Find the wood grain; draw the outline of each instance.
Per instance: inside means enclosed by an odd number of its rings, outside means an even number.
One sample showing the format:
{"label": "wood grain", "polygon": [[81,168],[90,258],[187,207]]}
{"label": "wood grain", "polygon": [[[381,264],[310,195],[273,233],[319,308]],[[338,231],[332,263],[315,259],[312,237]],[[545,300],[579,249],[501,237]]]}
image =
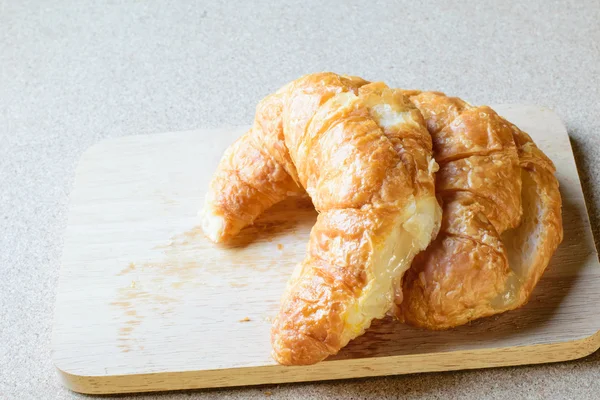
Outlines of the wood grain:
{"label": "wood grain", "polygon": [[566,130],[554,112],[534,106],[502,105],[494,109],[529,133],[556,164],[562,193],[565,239],[526,307],[444,332],[431,332],[408,327],[388,319],[375,322],[367,334],[355,340],[335,356],[319,364],[306,367],[280,367],[270,358],[269,321],[275,315],[284,286],[295,264],[303,258],[310,229],[317,215],[307,199],[291,199],[274,207],[227,246],[216,246],[203,237],[196,216],[209,180],[224,149],[245,129],[202,130],[112,139],[93,146],[81,157],[73,190],[56,303],[53,336],[53,360],[67,388],[83,393],[111,393],[184,389],[333,379],[563,361],[584,356],[600,348],[600,269],[582,193]]}

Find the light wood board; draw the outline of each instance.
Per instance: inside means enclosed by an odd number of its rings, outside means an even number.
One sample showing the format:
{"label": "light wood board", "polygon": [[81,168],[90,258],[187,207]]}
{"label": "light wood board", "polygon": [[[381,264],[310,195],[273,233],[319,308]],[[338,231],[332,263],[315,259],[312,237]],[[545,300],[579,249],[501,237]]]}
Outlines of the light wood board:
{"label": "light wood board", "polygon": [[80,159],[72,195],[56,304],[53,334],[53,360],[66,386],[76,391],[88,393],[110,393],[216,387],[333,379],[563,361],[585,356],[600,347],[600,268],[567,132],[557,116],[549,110],[532,106],[500,105],[495,110],[528,132],[556,164],[562,193],[565,239],[526,307],[446,332],[430,332],[408,327],[388,319],[375,322],[367,334],[350,343],[341,353],[317,365],[302,367],[280,367],[270,358],[270,320],[277,312],[279,300],[294,265],[303,258],[309,231],[317,216],[309,203],[289,200],[273,208],[228,246],[215,246],[202,236],[196,216],[211,176],[224,149],[245,129],[217,129],[127,137],[104,141],[90,148]]}

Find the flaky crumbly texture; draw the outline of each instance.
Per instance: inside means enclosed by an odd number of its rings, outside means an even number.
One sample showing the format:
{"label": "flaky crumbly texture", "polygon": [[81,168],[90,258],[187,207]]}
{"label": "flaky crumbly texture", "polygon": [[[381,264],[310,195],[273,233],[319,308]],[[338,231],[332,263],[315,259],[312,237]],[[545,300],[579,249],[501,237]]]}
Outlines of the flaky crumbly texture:
{"label": "flaky crumbly texture", "polygon": [[464,324],[472,320],[516,308],[525,304],[562,239],[561,199],[553,163],[534,143],[529,136],[485,106],[474,107],[457,98],[451,98],[437,92],[405,91],[422,113],[433,139],[434,156],[440,167],[436,180],[436,192],[443,205],[443,219],[439,234],[426,250],[418,255],[404,278],[402,286],[403,300],[395,312],[399,319],[412,325],[433,329],[445,329]]}
{"label": "flaky crumbly texture", "polygon": [[341,76],[331,73],[319,73],[305,76],[289,84],[259,103],[252,129],[227,150],[212,181],[203,211],[203,229],[212,240],[221,241],[233,236],[269,207],[288,196],[307,192],[319,214],[310,236],[306,258],[299,264],[290,280],[272,329],[273,357],[282,364],[312,364],[336,353],[351,340],[365,331],[373,318],[381,318],[392,307],[394,290],[415,254],[426,247],[439,229],[441,210],[435,198],[434,176],[437,166],[432,157],[432,144],[421,113],[400,91],[391,89],[382,83],[370,83],[356,77]]}

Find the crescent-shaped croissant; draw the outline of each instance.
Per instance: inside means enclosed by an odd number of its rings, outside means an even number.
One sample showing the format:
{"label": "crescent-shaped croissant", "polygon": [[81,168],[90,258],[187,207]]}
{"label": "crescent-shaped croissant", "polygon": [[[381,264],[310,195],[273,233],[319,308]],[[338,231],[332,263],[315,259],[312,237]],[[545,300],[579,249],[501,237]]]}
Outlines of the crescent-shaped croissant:
{"label": "crescent-shaped croissant", "polygon": [[443,219],[439,234],[426,250],[416,257],[402,284],[403,299],[396,312],[399,319],[410,324],[431,329],[445,329],[464,324],[472,320],[514,309],[525,304],[562,239],[561,199],[553,164],[526,134],[487,107],[474,107],[459,99],[447,97],[441,93],[406,91],[411,100],[422,112],[433,140],[434,156],[441,168],[436,178],[436,191],[443,204]]}
{"label": "crescent-shaped croissant", "polygon": [[435,196],[434,174],[438,167],[432,157],[432,142],[421,113],[399,90],[393,90],[381,83],[369,83],[359,78],[341,76],[331,73],[320,73],[305,76],[285,86],[259,103],[252,128],[226,151],[212,181],[202,214],[202,226],[207,236],[216,241],[222,241],[236,234],[270,206],[286,197],[306,190],[319,214],[310,234],[306,257],[297,267],[283,296],[279,313],[272,324],[273,357],[282,364],[312,364],[336,353],[352,339],[362,334],[374,318],[381,318],[391,309],[402,276],[416,254],[427,246],[439,229],[441,210]]}

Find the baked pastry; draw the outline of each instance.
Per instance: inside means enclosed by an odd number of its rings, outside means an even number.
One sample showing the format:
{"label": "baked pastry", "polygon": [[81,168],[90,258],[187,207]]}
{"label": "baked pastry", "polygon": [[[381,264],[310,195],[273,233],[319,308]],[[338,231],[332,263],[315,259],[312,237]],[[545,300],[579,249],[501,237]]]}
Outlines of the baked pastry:
{"label": "baked pastry", "polygon": [[443,93],[406,91],[411,100],[422,112],[433,140],[434,156],[440,167],[436,180],[436,192],[443,205],[443,218],[439,234],[426,250],[418,255],[403,280],[402,287],[403,298],[395,311],[399,319],[412,325],[433,329],[444,329],[457,326],[478,318],[500,313],[524,305],[562,239],[561,200],[554,165],[526,134],[487,107],[474,107],[459,99],[447,97]]}
{"label": "baked pastry", "polygon": [[320,73],[305,76],[285,86],[259,103],[252,129],[228,149],[219,165],[206,199],[202,226],[208,237],[216,241],[227,240],[278,200],[306,190],[319,214],[310,236],[306,257],[296,268],[289,282],[272,329],[273,356],[279,363],[291,365],[315,363],[337,352],[351,340],[365,332],[373,319],[383,317],[392,307],[395,288],[399,288],[401,277],[415,255],[426,247],[439,229],[441,210],[435,196],[434,174],[438,167],[432,157],[431,139],[421,113],[400,91],[391,89],[382,83],[369,83],[359,78],[342,76],[331,73]]}

